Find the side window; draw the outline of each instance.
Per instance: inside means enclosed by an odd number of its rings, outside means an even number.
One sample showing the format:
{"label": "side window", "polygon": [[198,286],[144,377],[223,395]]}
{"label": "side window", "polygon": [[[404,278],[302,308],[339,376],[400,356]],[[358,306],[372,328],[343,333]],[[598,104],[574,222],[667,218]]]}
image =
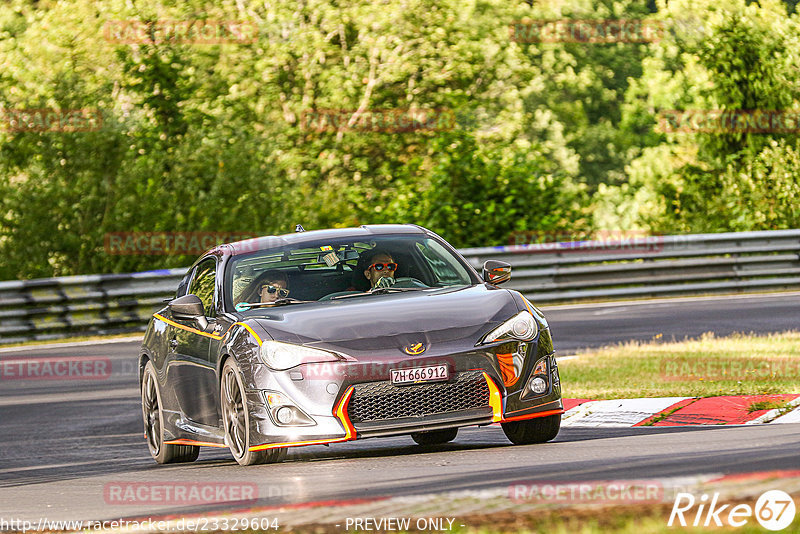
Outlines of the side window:
{"label": "side window", "polygon": [[461,265],[457,264],[451,254],[444,249],[440,244],[429,239],[424,242],[417,242],[416,245],[418,249],[422,254],[437,278],[437,281],[446,285],[469,284],[469,276]]}
{"label": "side window", "polygon": [[193,294],[199,297],[203,303],[206,316],[210,317],[215,316],[214,304],[216,262],[213,258],[209,258],[198,265],[195,270],[194,275],[189,287],[189,294]]}
{"label": "side window", "polygon": [[183,296],[187,294],[187,289],[191,275],[191,270],[182,278],[177,288],[175,298]]}

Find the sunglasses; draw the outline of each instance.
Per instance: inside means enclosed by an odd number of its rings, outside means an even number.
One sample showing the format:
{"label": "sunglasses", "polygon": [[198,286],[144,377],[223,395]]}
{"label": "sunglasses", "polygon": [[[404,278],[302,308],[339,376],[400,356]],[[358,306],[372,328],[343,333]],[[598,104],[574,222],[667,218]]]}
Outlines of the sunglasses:
{"label": "sunglasses", "polygon": [[375,263],[370,266],[369,269],[374,269],[379,272],[385,269],[391,271],[395,271],[398,267],[397,263],[390,262],[388,263]]}
{"label": "sunglasses", "polygon": [[288,296],[290,290],[271,285],[263,285],[261,289],[262,293],[266,288],[267,294],[274,294],[277,292],[280,297],[284,298]]}

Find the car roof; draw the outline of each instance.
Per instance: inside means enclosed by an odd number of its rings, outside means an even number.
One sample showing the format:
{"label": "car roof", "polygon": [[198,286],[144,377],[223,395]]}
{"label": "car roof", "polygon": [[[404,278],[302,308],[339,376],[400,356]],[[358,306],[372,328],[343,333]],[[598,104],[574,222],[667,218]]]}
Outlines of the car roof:
{"label": "car roof", "polygon": [[215,248],[224,254],[235,255],[248,253],[258,250],[281,246],[317,241],[321,239],[362,238],[367,239],[373,236],[396,234],[429,234],[427,230],[420,226],[412,224],[375,224],[349,228],[315,230],[291,233],[275,236],[265,236],[221,245]]}

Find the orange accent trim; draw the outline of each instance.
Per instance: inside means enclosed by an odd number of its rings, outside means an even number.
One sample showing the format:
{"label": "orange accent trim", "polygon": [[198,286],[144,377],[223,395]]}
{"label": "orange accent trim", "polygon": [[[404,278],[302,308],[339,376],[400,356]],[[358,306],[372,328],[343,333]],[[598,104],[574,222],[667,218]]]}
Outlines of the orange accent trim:
{"label": "orange accent trim", "polygon": [[163,321],[168,324],[173,326],[202,336],[211,338],[217,340],[223,339],[224,335],[218,335],[206,333],[193,328],[182,325],[164,317],[157,313],[152,316]]}
{"label": "orange accent trim", "polygon": [[552,415],[561,414],[565,413],[563,409],[556,409],[547,411],[534,413],[511,417],[503,419],[503,422],[523,420],[530,419]]}
{"label": "orange accent trim", "polygon": [[346,406],[355,388],[351,385],[334,408],[333,413],[340,421],[344,427],[345,433],[343,437],[331,439],[323,439],[293,442],[275,443],[253,446],[248,449],[254,451],[285,447],[303,446],[307,445],[336,443],[356,439],[356,432],[350,421],[346,410]]}
{"label": "orange accent trim", "polygon": [[356,431],[349,418],[349,414],[347,412],[347,406],[354,391],[354,386],[350,386],[340,400],[334,410],[335,415],[339,418],[345,428],[345,439],[356,439]]}
{"label": "orange accent trim", "polygon": [[490,393],[489,405],[492,407],[493,413],[492,422],[501,422],[503,419],[503,400],[499,389],[492,378],[485,372],[482,373],[487,383]]}
{"label": "orange accent trim", "polygon": [[[552,410],[505,418],[503,414],[503,407],[502,396],[499,389],[493,379],[484,370],[483,375],[486,381],[490,391],[489,405],[493,408],[493,415],[492,422],[503,422],[529,419],[564,413],[563,409]],[[542,406],[554,401],[549,401],[537,406]]]}
{"label": "orange accent trim", "polygon": [[525,297],[523,295],[523,300],[528,310],[534,317],[537,315],[532,308],[531,305]]}
{"label": "orange accent trim", "polygon": [[504,384],[508,387],[516,383],[519,377],[517,376],[513,361],[513,353],[498,353],[496,355]]}
{"label": "orange accent trim", "polygon": [[257,342],[260,347],[264,343],[261,339],[250,326],[246,324],[241,322],[234,323],[231,328],[236,325],[240,325],[244,327],[246,329],[253,335]]}
{"label": "orange accent trim", "polygon": [[227,448],[227,445],[215,443],[206,442],[202,442],[189,439],[184,439],[180,439],[164,442],[164,444],[173,445],[186,445],[201,446],[223,448]]}
{"label": "orange accent trim", "polygon": [[249,325],[239,322],[232,324],[226,332],[220,335],[212,334],[204,332],[198,330],[175,322],[156,313],[153,316],[172,326],[203,336],[218,340],[223,339],[235,325],[240,325],[247,329],[254,337],[260,347],[264,343],[261,339]]}

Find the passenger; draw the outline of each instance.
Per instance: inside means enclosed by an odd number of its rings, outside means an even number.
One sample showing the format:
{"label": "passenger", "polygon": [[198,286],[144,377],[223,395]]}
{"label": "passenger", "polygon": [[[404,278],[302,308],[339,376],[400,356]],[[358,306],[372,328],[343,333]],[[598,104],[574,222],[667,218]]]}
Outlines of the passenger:
{"label": "passenger", "polygon": [[252,298],[258,297],[261,303],[273,302],[281,298],[285,298],[289,295],[288,282],[286,274],[280,271],[266,271],[257,278],[255,286],[255,293]]}

